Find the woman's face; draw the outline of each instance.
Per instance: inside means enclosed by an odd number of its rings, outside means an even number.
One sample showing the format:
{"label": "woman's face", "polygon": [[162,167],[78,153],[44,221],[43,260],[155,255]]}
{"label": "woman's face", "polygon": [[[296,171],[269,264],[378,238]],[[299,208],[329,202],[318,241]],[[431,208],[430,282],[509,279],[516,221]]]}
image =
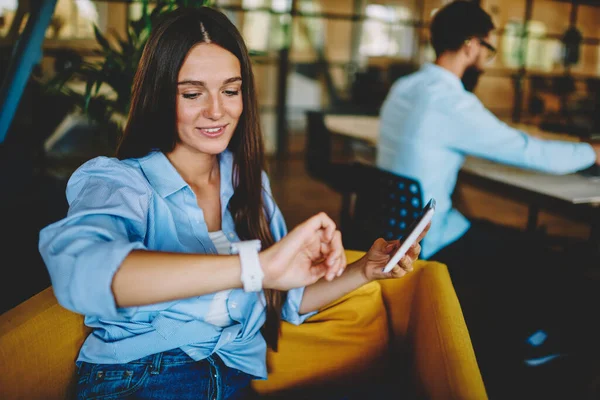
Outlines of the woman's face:
{"label": "woman's face", "polygon": [[226,149],[233,135],[243,110],[241,69],[239,60],[232,53],[217,45],[208,43],[203,43],[197,45],[190,50],[179,72],[176,106],[177,118],[177,129],[180,141],[175,147],[185,147],[187,151],[215,155],[220,153]]}

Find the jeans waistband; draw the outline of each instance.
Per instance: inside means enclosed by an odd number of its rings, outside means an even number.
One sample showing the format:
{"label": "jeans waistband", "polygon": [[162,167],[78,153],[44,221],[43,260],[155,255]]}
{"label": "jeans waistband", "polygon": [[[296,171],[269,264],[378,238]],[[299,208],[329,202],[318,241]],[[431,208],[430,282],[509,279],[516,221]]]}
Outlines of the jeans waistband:
{"label": "jeans waistband", "polygon": [[[200,363],[208,361],[206,360],[196,361],[179,348],[174,349],[151,355],[130,362],[129,364],[148,364],[153,365],[154,369],[159,370],[161,365],[177,364],[194,363]],[[213,355],[208,357],[213,359],[217,355]]]}

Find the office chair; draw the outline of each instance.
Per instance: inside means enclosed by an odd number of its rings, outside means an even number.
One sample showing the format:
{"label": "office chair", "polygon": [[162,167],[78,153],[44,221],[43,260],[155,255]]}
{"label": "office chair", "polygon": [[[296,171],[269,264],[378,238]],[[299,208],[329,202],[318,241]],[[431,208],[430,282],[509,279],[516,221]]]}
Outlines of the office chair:
{"label": "office chair", "polygon": [[422,191],[420,183],[416,180],[389,172],[374,166],[359,163],[355,163],[347,166],[347,175],[351,177],[345,195],[353,197],[352,201],[346,202],[352,206],[342,208],[342,221],[347,221],[342,226],[342,236],[345,247],[360,250],[367,251],[377,238],[382,237],[387,240],[401,239],[406,233],[410,225],[420,214],[423,207]]}

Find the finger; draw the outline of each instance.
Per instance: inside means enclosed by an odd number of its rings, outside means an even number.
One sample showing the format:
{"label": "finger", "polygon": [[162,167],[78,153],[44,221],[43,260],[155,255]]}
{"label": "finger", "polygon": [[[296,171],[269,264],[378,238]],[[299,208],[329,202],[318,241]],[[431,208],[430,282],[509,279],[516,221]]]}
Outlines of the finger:
{"label": "finger", "polygon": [[342,267],[340,271],[339,273],[338,271],[338,276],[341,276],[342,274],[345,270],[347,266],[347,259],[345,251],[343,251],[342,254],[341,260],[340,262],[342,263]]}
{"label": "finger", "polygon": [[396,265],[388,272],[383,272],[383,268],[379,270],[374,274],[376,279],[384,279],[397,278],[405,275],[407,272],[398,265]]}
{"label": "finger", "polygon": [[324,242],[321,242],[320,245],[320,252],[323,257],[328,257],[332,250],[332,246],[328,243]]}
{"label": "finger", "polygon": [[342,243],[341,236],[341,231],[335,231],[332,241],[328,245],[329,252],[327,256],[328,260],[328,265],[333,265],[334,260],[338,259],[341,255],[344,250]]}
{"label": "finger", "polygon": [[399,266],[397,264],[390,272],[391,277],[396,278],[398,278],[406,275],[407,273],[407,271]]}
{"label": "finger", "polygon": [[334,255],[336,256],[329,257],[326,261],[327,269],[328,267],[327,278],[331,280],[336,277],[340,268],[341,268],[341,255]]}
{"label": "finger", "polygon": [[429,222],[424,229],[420,234],[417,239],[416,242],[420,242],[425,236],[429,230],[431,226],[431,222]]}
{"label": "finger", "polygon": [[407,256],[408,255],[414,260],[418,259],[419,256],[421,251],[421,245],[417,242],[411,246],[407,252]]}
{"label": "finger", "polygon": [[382,238],[379,238],[375,240],[371,246],[370,250],[385,253],[388,245],[388,242]]}
{"label": "finger", "polygon": [[317,229],[324,230],[324,239],[328,242],[330,242],[336,229],[336,226],[333,220],[325,213],[321,212],[315,216],[317,219],[316,223],[317,225]]}
{"label": "finger", "polygon": [[300,232],[304,238],[313,237],[317,232],[323,235],[324,241],[330,242],[336,227],[334,222],[323,211],[311,217],[302,223],[299,227],[301,227]]}
{"label": "finger", "polygon": [[327,271],[327,267],[323,264],[322,263],[311,267],[309,273],[310,275],[309,280],[309,284],[315,283],[316,282],[320,279],[324,277]]}
{"label": "finger", "polygon": [[392,241],[386,242],[387,244],[385,248],[384,247],[384,252],[387,254],[391,254],[395,252],[400,246],[400,241],[398,240],[394,240]]}
{"label": "finger", "polygon": [[343,271],[343,265],[342,267],[341,257],[335,258],[331,266],[328,266],[328,271],[326,275],[326,280],[330,281],[341,275]]}
{"label": "finger", "polygon": [[345,263],[343,263],[344,248],[342,242],[341,232],[336,230],[333,237],[331,244],[332,249],[330,257],[328,260],[328,264],[330,267],[329,275],[330,273],[332,279],[337,276],[341,275],[345,267]]}
{"label": "finger", "polygon": [[410,256],[406,255],[404,255],[400,260],[398,264],[398,266],[408,272],[413,270],[413,260]]}

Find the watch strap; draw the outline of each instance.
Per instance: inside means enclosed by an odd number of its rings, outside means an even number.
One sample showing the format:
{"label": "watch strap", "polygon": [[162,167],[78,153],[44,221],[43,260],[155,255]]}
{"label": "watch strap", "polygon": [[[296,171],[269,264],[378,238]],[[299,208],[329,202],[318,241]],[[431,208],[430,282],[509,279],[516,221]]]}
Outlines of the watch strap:
{"label": "watch strap", "polygon": [[241,267],[241,279],[243,286],[245,292],[257,292],[262,290],[262,284],[264,275],[259,258],[258,253],[261,248],[261,244],[260,240],[251,240],[232,243],[231,247],[233,254],[239,254]]}

